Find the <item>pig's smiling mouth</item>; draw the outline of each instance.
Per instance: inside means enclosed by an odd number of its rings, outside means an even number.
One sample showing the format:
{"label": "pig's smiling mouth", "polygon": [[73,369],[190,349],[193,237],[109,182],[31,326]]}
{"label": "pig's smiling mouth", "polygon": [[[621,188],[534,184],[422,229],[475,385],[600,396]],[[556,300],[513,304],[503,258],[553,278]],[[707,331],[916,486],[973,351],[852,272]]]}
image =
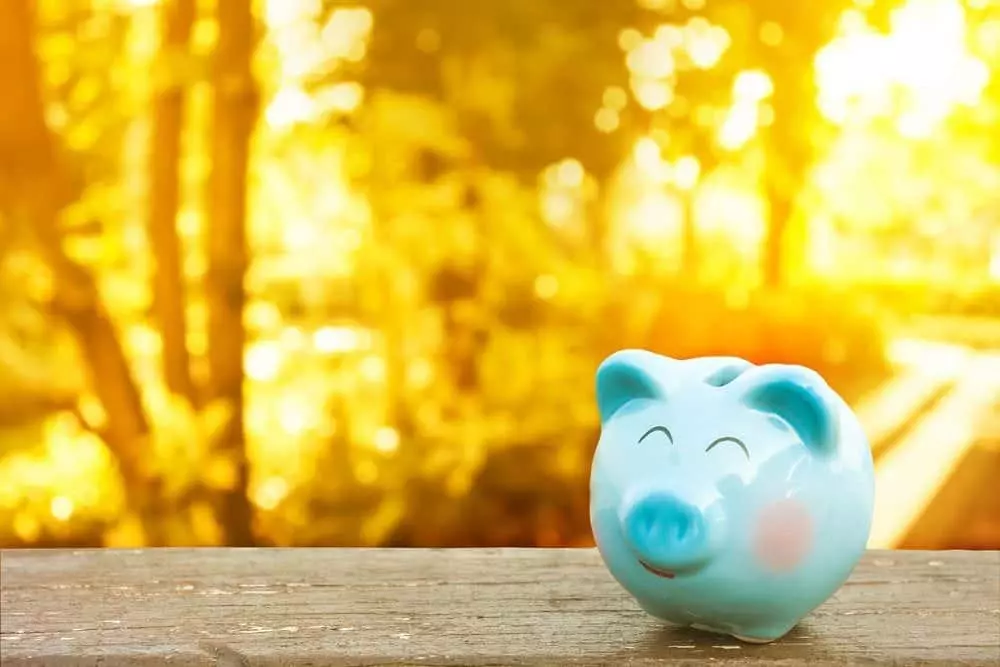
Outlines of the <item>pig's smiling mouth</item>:
{"label": "pig's smiling mouth", "polygon": [[643,568],[649,572],[659,577],[669,579],[673,579],[677,574],[673,572],[656,568],[639,559],[638,561]]}

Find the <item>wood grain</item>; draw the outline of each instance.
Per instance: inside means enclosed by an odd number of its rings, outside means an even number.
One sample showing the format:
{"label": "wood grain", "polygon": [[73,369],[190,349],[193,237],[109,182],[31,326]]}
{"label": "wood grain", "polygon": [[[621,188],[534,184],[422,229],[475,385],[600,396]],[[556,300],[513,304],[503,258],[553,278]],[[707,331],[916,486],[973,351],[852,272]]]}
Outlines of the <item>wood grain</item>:
{"label": "wood grain", "polygon": [[1000,552],[869,552],[848,583],[780,642],[762,646],[744,645],[730,638],[664,626],[640,610],[610,576],[592,549],[428,550],[300,549],[166,549],[160,550],[0,551],[2,580],[0,649],[4,666],[35,665],[215,665],[219,667],[266,665],[649,665],[668,659],[679,664],[878,664],[1000,664]]}

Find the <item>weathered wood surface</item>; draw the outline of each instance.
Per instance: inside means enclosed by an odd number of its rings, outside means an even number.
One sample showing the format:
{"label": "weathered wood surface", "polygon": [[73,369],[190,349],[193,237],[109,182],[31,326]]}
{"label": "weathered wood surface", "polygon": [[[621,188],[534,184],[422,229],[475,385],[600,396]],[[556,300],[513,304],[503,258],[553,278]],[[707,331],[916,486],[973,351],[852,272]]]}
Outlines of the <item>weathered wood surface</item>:
{"label": "weathered wood surface", "polygon": [[638,609],[604,569],[594,549],[550,550],[173,549],[169,550],[0,551],[2,579],[0,647],[4,666],[33,665],[215,665],[222,667],[249,665],[649,665],[668,659],[679,664],[782,664],[1000,664],[1000,552],[869,552],[846,586],[782,640],[755,647],[725,637],[664,626]]}
{"label": "weathered wood surface", "polygon": [[869,546],[881,548],[893,548],[899,546],[909,532],[913,531],[928,509],[948,484],[963,461],[989,433],[1000,396],[1000,353],[984,353],[971,356],[948,392],[941,397],[932,410],[912,418],[909,428],[894,446],[874,449],[876,485],[875,508]]}

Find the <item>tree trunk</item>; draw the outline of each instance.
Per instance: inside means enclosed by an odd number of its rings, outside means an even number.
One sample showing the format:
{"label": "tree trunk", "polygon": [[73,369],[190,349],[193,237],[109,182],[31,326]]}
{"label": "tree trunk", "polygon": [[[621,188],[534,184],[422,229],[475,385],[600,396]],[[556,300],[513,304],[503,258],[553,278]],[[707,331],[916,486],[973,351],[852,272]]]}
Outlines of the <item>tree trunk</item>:
{"label": "tree trunk", "polygon": [[700,279],[701,260],[696,214],[694,203],[695,192],[691,190],[682,190],[680,194],[683,210],[682,243],[682,273],[686,284],[696,285]]}
{"label": "tree trunk", "polygon": [[[162,339],[162,366],[165,382],[170,391],[195,403],[195,392],[190,369],[190,360],[186,340],[186,322],[182,250],[176,224],[179,205],[179,175],[184,96],[181,83],[171,77],[164,77],[166,82],[157,92],[153,108],[149,165],[151,177],[148,216],[148,233],[151,241],[154,265],[154,313]],[[163,7],[163,43],[160,56],[166,69],[176,57],[187,53],[189,38],[196,11],[195,0],[172,0]]]}
{"label": "tree trunk", "polygon": [[794,207],[793,195],[782,188],[769,185],[766,189],[769,205],[767,223],[762,254],[761,276],[764,287],[773,290],[780,289],[785,283],[785,249],[787,233]]}
{"label": "tree trunk", "polygon": [[208,304],[208,350],[212,397],[226,400],[232,409],[232,415],[217,446],[217,453],[228,460],[234,471],[233,485],[222,497],[220,511],[227,544],[244,547],[253,543],[251,508],[247,496],[248,466],[245,449],[243,360],[246,340],[243,313],[246,301],[245,280],[248,262],[246,223],[247,174],[250,145],[259,105],[258,94],[251,70],[251,58],[255,41],[250,0],[217,0],[219,34],[214,75],[212,167],[209,188],[209,221],[207,233],[208,272],[206,278],[206,293]]}
{"label": "tree trunk", "polygon": [[[90,382],[106,413],[105,423],[92,426],[99,431],[116,458],[128,495],[131,508],[146,518],[152,513],[150,498],[155,497],[155,481],[143,453],[149,427],[121,342],[100,296],[93,274],[65,253],[59,219],[63,207],[77,197],[66,167],[59,157],[55,139],[46,124],[40,70],[34,43],[36,31],[32,0],[3,0],[0,4],[0,79],[4,85],[3,101],[0,105],[0,210],[8,219],[23,224],[31,231],[40,254],[50,270],[53,279],[52,308],[73,333],[80,348]],[[155,534],[146,537],[155,542]]]}
{"label": "tree trunk", "polygon": [[776,290],[786,286],[788,277],[789,232],[796,214],[799,197],[808,180],[810,169],[816,158],[815,138],[813,131],[820,116],[815,101],[817,92],[811,63],[815,56],[815,48],[824,42],[818,39],[815,45],[798,52],[768,51],[762,67],[774,77],[775,83],[770,102],[774,113],[773,122],[762,132],[766,148],[766,167],[763,186],[768,199],[768,217],[761,259],[761,274],[765,288]]}

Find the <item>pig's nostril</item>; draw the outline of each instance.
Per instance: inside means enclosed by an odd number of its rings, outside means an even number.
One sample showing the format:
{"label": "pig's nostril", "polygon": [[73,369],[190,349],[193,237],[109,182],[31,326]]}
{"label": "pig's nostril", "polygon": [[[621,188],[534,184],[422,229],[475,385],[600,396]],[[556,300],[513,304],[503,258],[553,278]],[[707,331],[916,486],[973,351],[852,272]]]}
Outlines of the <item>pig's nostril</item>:
{"label": "pig's nostril", "polygon": [[671,538],[676,542],[683,542],[690,534],[694,532],[692,522],[689,517],[685,515],[682,515],[677,517],[675,521],[668,526],[673,529]]}
{"label": "pig's nostril", "polygon": [[651,517],[647,529],[649,537],[657,541],[672,543],[676,543],[683,542],[691,531],[691,522],[687,516],[683,514],[669,516]]}

